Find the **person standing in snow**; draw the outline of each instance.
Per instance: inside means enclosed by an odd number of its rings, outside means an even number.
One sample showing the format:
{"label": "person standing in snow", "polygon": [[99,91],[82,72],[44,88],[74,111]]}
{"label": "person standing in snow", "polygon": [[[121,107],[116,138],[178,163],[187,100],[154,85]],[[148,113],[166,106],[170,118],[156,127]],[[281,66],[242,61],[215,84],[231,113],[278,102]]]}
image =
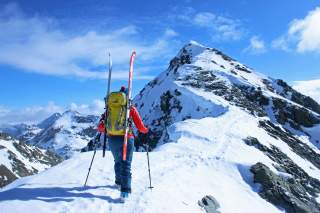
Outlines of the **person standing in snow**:
{"label": "person standing in snow", "polygon": [[[134,136],[132,128],[132,120],[139,132],[144,134],[148,133],[148,128],[144,124],[135,106],[130,106],[129,127],[128,137],[127,154],[125,162],[122,157],[123,152],[124,130],[125,111],[122,109],[121,111],[121,105],[125,105],[126,100],[127,90],[123,85],[119,92],[115,92],[111,93],[108,98],[108,112],[101,117],[98,127],[98,132],[104,133],[107,129],[107,135],[110,149],[112,153],[114,160],[115,183],[121,190],[120,198],[127,198],[131,192],[131,164],[133,155],[134,147]],[[109,124],[106,128],[105,123]]]}

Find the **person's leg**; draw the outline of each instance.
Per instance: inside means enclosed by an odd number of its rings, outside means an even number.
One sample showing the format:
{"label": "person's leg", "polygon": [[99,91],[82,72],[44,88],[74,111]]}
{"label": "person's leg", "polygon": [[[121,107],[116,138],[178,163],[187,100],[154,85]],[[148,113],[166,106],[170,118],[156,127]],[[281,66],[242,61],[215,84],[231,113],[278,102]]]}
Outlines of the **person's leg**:
{"label": "person's leg", "polygon": [[113,156],[114,160],[115,181],[115,182],[117,185],[121,185],[121,171],[122,151],[122,141],[120,141],[118,137],[109,137],[109,146]]}
{"label": "person's leg", "polygon": [[[127,153],[127,157],[126,161],[121,161],[121,183],[121,192],[126,192],[131,193],[131,164],[133,156],[134,146],[134,139],[128,138]],[[122,156],[122,151],[121,153],[121,158]]]}

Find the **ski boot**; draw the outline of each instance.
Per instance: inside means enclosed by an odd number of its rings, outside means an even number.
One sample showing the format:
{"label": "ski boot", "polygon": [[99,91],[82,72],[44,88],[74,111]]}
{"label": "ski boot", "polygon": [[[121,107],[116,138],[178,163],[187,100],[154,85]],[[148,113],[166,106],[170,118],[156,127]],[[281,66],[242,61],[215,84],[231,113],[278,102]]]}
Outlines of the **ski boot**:
{"label": "ski boot", "polygon": [[120,201],[121,203],[125,203],[126,199],[127,201],[129,197],[129,193],[127,192],[121,192],[120,195]]}

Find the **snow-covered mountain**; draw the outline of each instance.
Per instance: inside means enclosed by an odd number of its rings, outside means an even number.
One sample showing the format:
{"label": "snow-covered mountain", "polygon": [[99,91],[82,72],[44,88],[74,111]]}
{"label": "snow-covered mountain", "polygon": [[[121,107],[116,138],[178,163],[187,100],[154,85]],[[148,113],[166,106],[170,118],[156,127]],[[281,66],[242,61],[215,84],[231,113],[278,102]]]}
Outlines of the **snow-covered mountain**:
{"label": "snow-covered mountain", "polygon": [[206,117],[216,117],[230,110],[230,106],[236,106],[249,113],[254,117],[261,118],[261,127],[265,122],[269,122],[279,125],[292,133],[305,136],[318,147],[319,145],[319,135],[313,133],[318,129],[314,126],[320,123],[320,105],[311,98],[303,95],[290,87],[287,83],[282,80],[276,80],[259,73],[244,65],[215,49],[202,46],[196,42],[192,42],[183,48],[175,58],[171,60],[169,68],[148,84],[133,101],[138,108],[147,125],[152,127],[154,146],[156,142],[164,143],[168,141],[167,127],[173,123],[191,118],[198,119]]}
{"label": "snow-covered mountain", "polygon": [[319,103],[320,101],[320,79],[315,79],[317,80],[301,81],[297,81],[293,82],[293,88],[302,93],[307,95],[311,97]]}
{"label": "snow-covered mountain", "polygon": [[53,152],[65,158],[71,157],[74,152],[79,152],[81,148],[85,147],[92,137],[96,134],[96,128],[98,116],[81,114],[75,111],[69,110],[61,114],[59,113],[55,113],[38,124],[29,125],[25,124],[12,125],[8,125],[0,128],[0,132],[6,133],[15,138],[25,142],[30,145],[33,145]]}
{"label": "snow-covered mountain", "polygon": [[5,125],[0,127],[0,132],[8,134],[13,137],[18,139],[22,141],[27,141],[31,139],[37,135],[42,129],[37,125],[31,124],[18,124],[14,125]]}
{"label": "snow-covered mountain", "polygon": [[61,113],[55,113],[49,117],[38,124],[24,124],[24,123],[12,125],[8,124],[6,125],[2,125],[0,128],[0,132],[10,135],[10,136],[20,140],[26,142],[32,139],[44,129],[46,129],[50,127],[57,119],[61,117]]}
{"label": "snow-covered mountain", "polygon": [[34,147],[29,146],[22,142],[17,141],[9,136],[4,134],[0,134],[0,188],[10,183],[19,178],[32,175],[49,168],[61,162],[62,160],[61,158],[47,151]]}
{"label": "snow-covered mountain", "polygon": [[96,126],[98,117],[93,115],[83,115],[75,111],[69,110],[60,115],[56,113],[38,125],[42,130],[30,140],[26,143],[49,150],[65,158],[71,157],[75,152],[79,152],[81,148],[85,147],[90,140],[97,133]]}
{"label": "snow-covered mountain", "polygon": [[295,91],[283,81],[270,78],[251,69],[217,50],[203,46],[195,42],[190,42],[171,61],[168,68],[150,83],[135,97],[134,102],[145,122],[150,128],[148,139],[154,149],[150,156],[153,190],[148,189],[148,173],[145,153],[139,152],[134,154],[132,170],[133,176],[133,192],[130,200],[124,204],[119,204],[119,193],[114,186],[113,161],[111,153],[107,152],[106,160],[101,157],[102,153],[98,151],[92,168],[88,187],[82,188],[93,153],[77,153],[70,159],[49,170],[29,178],[21,179],[5,187],[0,193],[0,208],[7,212],[14,210],[18,212],[32,211],[37,212],[45,212],[49,209],[54,212],[200,212],[204,210],[208,212],[235,213],[257,212],[262,213],[287,212],[320,213],[320,153],[319,149],[320,133],[320,106],[314,100]]}

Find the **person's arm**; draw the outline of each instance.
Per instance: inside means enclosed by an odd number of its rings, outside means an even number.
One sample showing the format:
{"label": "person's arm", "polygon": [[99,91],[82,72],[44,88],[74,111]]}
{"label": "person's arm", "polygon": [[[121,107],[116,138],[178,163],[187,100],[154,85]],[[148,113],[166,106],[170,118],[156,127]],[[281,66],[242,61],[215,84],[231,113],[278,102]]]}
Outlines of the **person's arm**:
{"label": "person's arm", "polygon": [[148,128],[144,125],[142,120],[137,110],[133,105],[130,109],[130,117],[132,118],[135,125],[139,131],[140,132],[146,134],[148,132]]}

